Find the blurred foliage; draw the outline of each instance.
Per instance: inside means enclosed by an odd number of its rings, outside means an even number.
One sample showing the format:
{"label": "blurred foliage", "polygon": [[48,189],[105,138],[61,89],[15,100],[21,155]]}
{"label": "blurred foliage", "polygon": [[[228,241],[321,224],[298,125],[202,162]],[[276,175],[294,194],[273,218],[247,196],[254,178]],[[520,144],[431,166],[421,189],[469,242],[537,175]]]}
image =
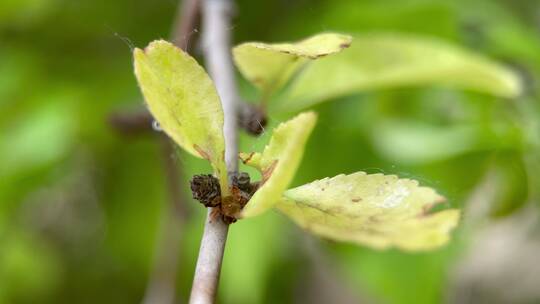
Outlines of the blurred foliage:
{"label": "blurred foliage", "polygon": [[306,67],[293,82],[289,91],[284,95],[282,108],[306,107],[313,104],[353,93],[380,89],[413,86],[446,85],[464,89],[468,89],[509,98],[518,96],[521,91],[520,81],[517,76],[506,69],[476,54],[446,44],[436,40],[395,33],[368,33],[358,35],[350,48],[335,56],[325,58]]}
{"label": "blurred foliage", "polygon": [[[142,102],[132,71],[131,48],[168,35],[177,2],[169,0],[139,1],[2,0],[0,10],[0,303],[134,303],[142,300],[150,270],[162,211],[168,198],[158,137],[151,134],[127,138],[116,133],[106,121],[113,111],[140,109]],[[525,83],[525,91],[518,99],[502,99],[465,90],[455,90],[438,86],[386,89],[349,96],[315,106],[319,118],[293,186],[324,177],[361,170],[414,178],[445,195],[451,207],[466,207],[467,198],[488,172],[493,172],[503,183],[489,213],[501,217],[527,203],[540,201],[540,115],[538,83],[540,75],[540,45],[537,0],[409,0],[405,1],[377,0],[255,1],[239,0],[233,27],[235,41],[292,41],[323,31],[359,33],[388,31],[433,37],[481,53],[518,71]],[[302,294],[325,291],[305,284],[316,264],[303,244],[306,237],[289,221],[275,213],[237,222],[231,227],[219,292],[221,303],[278,303],[302,301]],[[448,271],[467,246],[469,230],[460,228],[450,246],[432,253],[408,254],[392,250],[380,252],[356,246],[323,242],[317,243],[339,278],[359,296],[387,303],[438,303],[447,298]],[[184,193],[192,213],[183,227],[177,289],[182,300],[189,292],[205,212]],[[184,172],[180,187],[187,191],[187,179],[195,173],[210,172],[210,166],[179,151],[172,156]],[[258,139],[241,136],[243,151],[261,150],[269,135]],[[245,99],[257,99],[257,91],[238,76]],[[270,112],[272,126],[292,114]]]}

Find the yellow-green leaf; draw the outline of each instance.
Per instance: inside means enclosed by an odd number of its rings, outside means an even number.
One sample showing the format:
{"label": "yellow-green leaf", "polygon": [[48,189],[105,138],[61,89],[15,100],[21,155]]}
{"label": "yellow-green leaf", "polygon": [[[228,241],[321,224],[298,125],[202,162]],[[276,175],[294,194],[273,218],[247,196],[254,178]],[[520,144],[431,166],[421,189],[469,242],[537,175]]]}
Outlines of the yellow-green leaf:
{"label": "yellow-green leaf", "polygon": [[247,79],[267,94],[278,89],[288,80],[301,65],[309,60],[313,60],[331,54],[339,52],[351,44],[351,36],[332,33],[323,33],[295,43],[285,43],[269,44],[257,42],[251,42],[240,44],[233,49],[234,60],[237,66],[246,79]]}
{"label": "yellow-green leaf", "polygon": [[255,167],[261,171],[263,176],[260,187],[247,204],[242,211],[241,217],[251,217],[259,214],[273,207],[291,182],[303,156],[304,147],[311,132],[316,122],[316,114],[312,112],[305,112],[298,115],[292,119],[279,125],[274,131],[269,143],[265,148],[262,154],[241,154],[241,159],[247,164]]}
{"label": "yellow-green leaf", "polygon": [[509,69],[478,54],[438,40],[407,35],[382,33],[361,35],[354,38],[354,42],[350,48],[336,55],[321,59],[306,66],[283,95],[281,107],[299,109],[333,98],[357,92],[394,87],[432,85],[447,85],[453,87],[472,90],[502,97],[515,97],[521,93],[521,84],[518,76]]}
{"label": "yellow-green leaf", "polygon": [[286,191],[282,199],[276,206],[280,211],[293,219],[298,225],[320,236],[335,240],[352,242],[378,249],[396,247],[411,251],[428,250],[444,245],[449,239],[449,233],[456,226],[459,219],[459,210],[449,209],[434,213],[428,211],[436,204],[441,202],[445,199],[430,188],[420,187],[415,180],[401,179],[393,175],[374,174],[368,175],[362,171],[349,175],[341,175],[320,180]]}
{"label": "yellow-green leaf", "polygon": [[153,42],[143,50],[135,49],[134,56],[135,73],[147,105],[150,111],[165,133],[184,149],[195,156],[204,158],[210,161],[216,173],[222,182],[222,188],[226,188],[227,174],[224,161],[223,113],[219,97],[212,81],[202,67],[190,56],[169,42],[161,40]]}

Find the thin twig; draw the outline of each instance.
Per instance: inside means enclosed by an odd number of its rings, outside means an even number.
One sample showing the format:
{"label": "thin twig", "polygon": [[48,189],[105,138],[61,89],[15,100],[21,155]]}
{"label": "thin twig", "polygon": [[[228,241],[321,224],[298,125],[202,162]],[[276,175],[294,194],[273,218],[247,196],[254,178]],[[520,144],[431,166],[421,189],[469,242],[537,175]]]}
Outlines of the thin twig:
{"label": "thin twig", "polygon": [[203,47],[207,64],[207,69],[215,84],[222,103],[224,115],[224,133],[226,150],[225,156],[228,172],[237,172],[238,160],[237,135],[237,108],[236,103],[240,98],[237,90],[234,69],[231,56],[230,18],[232,10],[232,0],[203,0],[203,24],[204,28],[203,39]]}
{"label": "thin twig", "polygon": [[167,185],[168,194],[170,203],[166,204],[162,213],[162,222],[154,254],[155,254],[153,268],[148,281],[143,302],[145,304],[175,304],[177,270],[180,250],[180,244],[183,238],[182,228],[189,211],[179,184],[181,173],[180,169],[173,157],[175,152],[173,144],[169,138],[164,135],[160,137],[163,163]]}
{"label": "thin twig", "polygon": [[[231,0],[204,0],[202,8],[203,18],[203,46],[209,72],[214,81],[221,100],[224,113],[225,158],[228,172],[236,172],[238,163],[237,158],[237,108],[236,103],[239,99],[235,81],[235,77],[230,52],[231,43],[230,34],[230,19],[233,4]],[[223,222],[220,217],[212,219],[210,215],[213,210],[208,210],[206,222],[194,276],[190,300],[191,304],[207,304],[215,301],[228,229],[228,225]]]}
{"label": "thin twig", "polygon": [[189,53],[193,44],[193,35],[197,30],[195,25],[197,24],[199,16],[200,6],[200,0],[183,0],[179,6],[176,15],[170,37],[173,43],[185,51]]}
{"label": "thin twig", "polygon": [[127,136],[139,136],[143,134],[148,133],[152,131],[152,126],[153,118],[150,114],[147,109],[128,112],[123,111],[115,112],[109,115],[108,120],[109,123],[113,129]]}
{"label": "thin twig", "polygon": [[[166,205],[163,212],[163,218],[159,236],[156,245],[154,263],[144,296],[143,303],[148,304],[171,304],[175,302],[176,283],[180,246],[183,237],[182,228],[189,211],[179,184],[181,172],[173,157],[175,152],[175,147],[173,141],[161,134],[160,139],[164,169],[170,203]],[[179,3],[171,36],[172,40],[180,47],[187,51],[192,35],[197,23],[199,9],[200,5],[199,0],[184,0]],[[123,131],[132,134],[137,134],[138,132],[132,132],[129,123],[135,121],[144,121],[148,127],[153,119],[147,110],[139,114],[138,119],[134,120],[125,119],[116,127],[129,126]],[[137,128],[139,132],[143,129]],[[133,126],[140,126],[139,123]]]}

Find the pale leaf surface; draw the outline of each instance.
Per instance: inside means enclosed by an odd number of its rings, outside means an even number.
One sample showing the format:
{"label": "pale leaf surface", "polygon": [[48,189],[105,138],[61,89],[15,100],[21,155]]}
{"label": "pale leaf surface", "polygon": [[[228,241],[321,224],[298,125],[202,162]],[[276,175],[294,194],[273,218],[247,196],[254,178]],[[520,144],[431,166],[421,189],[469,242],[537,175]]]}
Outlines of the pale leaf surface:
{"label": "pale leaf surface", "polygon": [[135,48],[134,55],[135,74],[149,110],[164,132],[186,151],[198,157],[208,159],[222,182],[226,182],[227,174],[224,161],[223,113],[219,97],[213,83],[203,68],[190,56],[169,42],[159,40],[151,43],[143,50]]}
{"label": "pale leaf surface", "polygon": [[323,33],[295,43],[284,43],[270,44],[258,42],[251,42],[240,44],[233,49],[234,60],[237,66],[246,79],[247,79],[264,92],[268,93],[276,90],[286,82],[303,63],[339,52],[348,47],[351,43],[351,36],[332,33]]}
{"label": "pale leaf surface", "polygon": [[352,242],[378,249],[393,247],[413,251],[434,249],[448,242],[450,232],[457,224],[460,212],[454,208],[434,213],[428,211],[436,204],[441,202],[445,199],[430,188],[420,187],[416,181],[408,179],[401,179],[393,175],[374,174],[368,175],[362,171],[348,175],[341,175],[320,180],[286,191],[282,199],[276,206],[280,211],[290,217],[300,226],[313,233],[332,240]]}
{"label": "pale leaf surface", "polygon": [[406,35],[382,33],[356,36],[350,48],[338,54],[311,63],[301,72],[281,98],[281,107],[299,109],[333,98],[354,93],[379,89],[410,86],[441,85],[476,91],[502,97],[516,97],[522,92],[519,77],[509,69],[480,55],[438,40]]}
{"label": "pale leaf surface", "polygon": [[298,115],[292,119],[279,125],[274,131],[269,143],[261,154],[256,153],[239,155],[245,164],[253,166],[260,170],[263,176],[262,184],[242,210],[241,217],[250,217],[258,215],[274,206],[291,182],[303,156],[305,145],[312,130],[316,122],[316,114],[312,112],[305,112]]}

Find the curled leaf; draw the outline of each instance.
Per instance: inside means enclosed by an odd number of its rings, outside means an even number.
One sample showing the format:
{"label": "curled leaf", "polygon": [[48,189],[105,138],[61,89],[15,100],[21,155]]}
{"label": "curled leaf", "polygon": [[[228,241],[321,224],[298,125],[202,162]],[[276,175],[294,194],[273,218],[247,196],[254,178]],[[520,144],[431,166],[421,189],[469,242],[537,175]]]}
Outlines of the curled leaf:
{"label": "curled leaf", "polygon": [[222,186],[222,191],[228,192],[227,181],[227,173],[224,161],[223,113],[219,97],[212,81],[202,67],[190,56],[169,42],[159,40],[151,43],[144,50],[135,49],[134,56],[135,73],[149,110],[160,125],[161,129],[186,151],[196,156],[209,160],[220,179]]}
{"label": "curled leaf", "polygon": [[355,37],[354,42],[350,48],[343,52],[317,61],[309,65],[301,72],[281,99],[283,107],[299,109],[333,98],[353,93],[378,89],[408,86],[433,85],[447,85],[463,89],[467,89],[502,97],[517,97],[521,91],[521,84],[517,75],[507,68],[480,55],[438,40],[398,34],[378,33]]}
{"label": "curled leaf", "polygon": [[350,36],[332,33],[323,33],[295,43],[285,43],[269,44],[257,42],[251,42],[240,44],[233,49],[234,60],[237,66],[246,79],[247,79],[264,92],[269,93],[276,90],[284,84],[294,73],[301,65],[309,60],[317,59],[340,51],[350,46],[352,40]]}
{"label": "curled leaf", "polygon": [[401,179],[393,175],[374,174],[368,175],[362,171],[349,175],[341,175],[320,180],[286,191],[282,199],[276,206],[280,211],[290,217],[300,226],[320,236],[335,240],[352,242],[378,249],[396,247],[411,251],[428,250],[444,245],[449,239],[449,233],[457,224],[460,212],[454,208],[430,214],[429,210],[436,204],[441,202],[445,199],[430,188],[419,186],[415,180]]}
{"label": "curled leaf", "polygon": [[273,207],[277,202],[292,180],[303,156],[304,147],[316,121],[316,114],[312,112],[305,112],[298,115],[292,119],[279,125],[274,131],[269,143],[261,154],[242,154],[241,157],[247,165],[253,166],[261,171],[263,177],[260,187],[251,198],[246,206],[242,210],[241,217],[251,217],[259,214]]}

